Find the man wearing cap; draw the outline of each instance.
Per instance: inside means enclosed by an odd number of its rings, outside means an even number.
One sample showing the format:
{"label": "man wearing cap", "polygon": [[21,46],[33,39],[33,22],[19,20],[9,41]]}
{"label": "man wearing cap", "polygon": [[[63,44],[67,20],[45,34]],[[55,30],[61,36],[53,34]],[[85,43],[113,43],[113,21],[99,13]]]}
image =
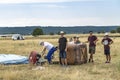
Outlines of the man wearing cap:
{"label": "man wearing cap", "polygon": [[57,49],[57,47],[54,47],[51,43],[47,42],[40,42],[40,45],[45,47],[43,48],[42,53],[43,53],[42,56],[45,54],[46,48],[48,51],[48,53],[46,57],[49,63],[51,63],[51,60],[52,56]]}
{"label": "man wearing cap", "polygon": [[104,53],[106,56],[106,62],[104,63],[110,63],[111,59],[110,52],[110,46],[113,42],[111,38],[110,39],[108,33],[105,33],[105,35],[101,42],[104,46]]}
{"label": "man wearing cap", "polygon": [[59,51],[60,61],[63,67],[65,64],[67,67],[67,61],[66,57],[67,57],[66,53],[67,49],[67,40],[65,36],[64,38],[64,32],[62,31],[60,31],[60,34],[61,36],[58,41],[59,45]]}
{"label": "man wearing cap", "polygon": [[91,31],[88,33],[90,34],[88,38],[88,41],[86,42],[89,42],[89,54],[90,52],[89,62],[92,62],[90,61],[94,62],[93,58],[93,54],[95,54],[96,48],[96,43],[98,40],[96,36],[92,34],[94,33]]}

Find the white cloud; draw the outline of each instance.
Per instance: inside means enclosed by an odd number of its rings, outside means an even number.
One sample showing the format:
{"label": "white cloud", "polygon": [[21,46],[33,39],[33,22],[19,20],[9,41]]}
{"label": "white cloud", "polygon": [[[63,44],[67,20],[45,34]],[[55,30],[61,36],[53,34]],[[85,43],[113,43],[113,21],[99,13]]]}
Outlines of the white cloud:
{"label": "white cloud", "polygon": [[3,27],[7,26],[11,27],[9,26],[39,26],[37,25],[44,26],[81,26],[92,25],[99,26],[99,25],[103,26],[107,25],[105,26],[112,25],[120,25],[120,21],[119,23],[120,20],[110,19],[111,18],[107,19],[96,17],[89,17],[87,18],[78,18],[64,19],[43,19],[31,18],[27,19],[29,18],[24,18],[10,19],[3,20],[2,18],[0,21],[0,26],[4,26]]}
{"label": "white cloud", "polygon": [[42,5],[39,5],[43,7],[54,8],[64,8],[68,6],[57,5],[53,4],[46,4]]}
{"label": "white cloud", "polygon": [[80,1],[102,1],[100,0],[0,0],[0,3],[38,3],[36,2],[43,3],[48,3],[61,2],[67,2]]}

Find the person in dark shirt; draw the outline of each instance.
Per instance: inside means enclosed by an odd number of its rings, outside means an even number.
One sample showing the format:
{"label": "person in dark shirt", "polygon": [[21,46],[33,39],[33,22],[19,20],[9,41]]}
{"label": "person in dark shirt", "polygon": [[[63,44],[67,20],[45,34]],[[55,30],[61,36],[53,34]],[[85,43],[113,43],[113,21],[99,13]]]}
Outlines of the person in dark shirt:
{"label": "person in dark shirt", "polygon": [[66,57],[67,57],[66,53],[67,49],[67,40],[65,36],[64,38],[64,32],[62,31],[60,31],[60,34],[61,36],[58,41],[59,45],[59,52],[60,50],[59,54],[60,58],[60,61],[63,66],[66,65],[67,67],[67,61]]}
{"label": "person in dark shirt", "polygon": [[88,33],[90,34],[88,38],[88,41],[86,42],[89,42],[89,54],[90,52],[89,62],[92,62],[90,61],[94,62],[93,58],[93,54],[95,54],[96,48],[96,43],[98,40],[96,36],[92,34],[94,33],[91,31]]}
{"label": "person in dark shirt", "polygon": [[108,33],[105,33],[105,35],[101,42],[104,46],[104,53],[106,56],[106,62],[104,63],[110,63],[111,59],[110,52],[110,46],[113,42],[111,38],[110,39]]}

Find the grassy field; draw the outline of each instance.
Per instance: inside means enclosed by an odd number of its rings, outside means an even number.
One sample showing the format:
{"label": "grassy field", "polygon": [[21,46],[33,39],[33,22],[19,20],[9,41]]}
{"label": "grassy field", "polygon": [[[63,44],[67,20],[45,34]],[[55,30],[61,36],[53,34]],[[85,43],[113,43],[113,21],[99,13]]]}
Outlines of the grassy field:
{"label": "grassy field", "polygon": [[[120,80],[120,50],[119,52],[120,46],[119,47],[120,41],[120,37],[116,37],[114,37],[115,35],[113,33],[112,38],[114,42],[111,46],[111,52],[112,60],[110,64],[105,64],[105,56],[103,52],[103,47],[100,42],[101,42],[102,38],[103,35],[99,34],[96,36],[100,36],[98,38],[99,40],[97,44],[96,54],[94,56],[95,63],[90,63],[79,65],[68,65],[70,66],[66,68],[62,67],[58,64],[48,65],[49,64],[42,65],[46,68],[42,70],[32,70],[30,65],[29,64],[19,65],[0,65],[0,80]],[[9,53],[22,55],[27,56],[29,56],[29,53],[33,50],[37,50],[35,51],[41,52],[42,48],[43,47],[39,46],[39,41],[47,41],[55,45],[57,45],[58,37],[60,37],[56,35],[54,36],[44,35],[46,36],[43,36],[35,38],[30,36],[31,37],[26,37],[26,40],[17,41],[13,41],[9,38],[1,38],[0,41],[0,53],[2,53],[9,54]],[[85,35],[80,34],[80,40],[81,42],[85,42],[87,39],[87,37],[88,35],[83,34]],[[58,52],[55,53],[55,59],[53,60],[58,60]],[[66,35],[68,39],[75,35]],[[117,36],[120,36],[119,35],[118,33]]]}

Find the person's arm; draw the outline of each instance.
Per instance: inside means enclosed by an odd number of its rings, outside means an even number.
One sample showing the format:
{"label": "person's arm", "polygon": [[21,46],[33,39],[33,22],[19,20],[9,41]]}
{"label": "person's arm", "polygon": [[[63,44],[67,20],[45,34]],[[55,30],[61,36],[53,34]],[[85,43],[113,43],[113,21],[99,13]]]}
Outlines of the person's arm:
{"label": "person's arm", "polygon": [[98,40],[97,38],[94,42],[96,45],[96,43]]}
{"label": "person's arm", "polygon": [[66,46],[65,51],[67,51],[67,48],[68,42],[66,42]]}
{"label": "person's arm", "polygon": [[109,43],[110,46],[113,42],[112,39]]}
{"label": "person's arm", "polygon": [[101,44],[104,45],[103,43],[104,41],[102,38]]}
{"label": "person's arm", "polygon": [[98,39],[95,35],[95,39],[94,44],[97,44],[95,43],[99,40]]}
{"label": "person's arm", "polygon": [[45,54],[46,48],[45,46],[42,51],[42,56]]}

